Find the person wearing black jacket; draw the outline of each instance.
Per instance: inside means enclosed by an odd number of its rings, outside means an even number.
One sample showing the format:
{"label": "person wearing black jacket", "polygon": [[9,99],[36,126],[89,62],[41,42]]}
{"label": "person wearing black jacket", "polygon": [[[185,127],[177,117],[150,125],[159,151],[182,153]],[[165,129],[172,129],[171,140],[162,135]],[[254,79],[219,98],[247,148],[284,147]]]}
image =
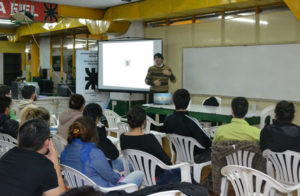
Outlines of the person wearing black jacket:
{"label": "person wearing black jacket", "polygon": [[11,108],[12,100],[11,98],[5,96],[1,96],[0,99],[0,133],[8,134],[9,135],[15,138],[17,138],[18,133],[19,123],[15,120],[10,119],[10,112]]}
{"label": "person wearing black jacket", "polygon": [[205,149],[201,149],[196,147],[194,150],[194,158],[197,163],[204,162],[210,160],[210,154],[211,150],[210,149],[212,142],[207,132],[203,130],[200,124],[197,119],[191,118],[186,110],[188,106],[190,101],[190,96],[189,92],[185,89],[179,89],[174,92],[173,98],[173,102],[175,106],[176,110],[172,115],[170,115],[165,119],[164,124],[162,131],[166,133],[170,133],[177,134],[183,136],[191,137],[197,140]]}
{"label": "person wearing black jacket", "polygon": [[[167,165],[172,165],[171,160],[161,146],[158,141],[153,134],[147,134],[143,133],[143,128],[146,123],[146,113],[144,109],[138,106],[135,106],[128,112],[127,116],[127,120],[130,127],[130,131],[123,133],[120,137],[121,150],[132,149],[142,151],[152,155]],[[179,168],[170,170],[165,170],[158,167],[155,169],[156,183],[157,185],[161,185],[169,183],[179,183],[181,179],[181,174]]]}
{"label": "person wearing black jacket", "polygon": [[295,151],[296,152],[300,152],[300,127],[291,123],[294,118],[295,110],[293,102],[281,101],[276,105],[275,112],[275,120],[273,120],[273,124],[266,125],[261,132],[260,138],[260,142],[261,150],[269,149],[275,152],[283,152],[287,150]]}
{"label": "person wearing black jacket", "polygon": [[119,152],[115,145],[107,138],[106,134],[106,130],[105,126],[101,123],[100,124],[99,119],[103,116],[103,112],[101,107],[99,104],[93,103],[89,103],[91,104],[86,105],[83,111],[83,116],[92,118],[92,119],[96,121],[97,125],[97,129],[99,138],[99,146],[100,148],[104,153],[107,158],[110,159],[113,169],[117,169],[119,171],[124,171],[122,159],[118,159],[119,155]]}

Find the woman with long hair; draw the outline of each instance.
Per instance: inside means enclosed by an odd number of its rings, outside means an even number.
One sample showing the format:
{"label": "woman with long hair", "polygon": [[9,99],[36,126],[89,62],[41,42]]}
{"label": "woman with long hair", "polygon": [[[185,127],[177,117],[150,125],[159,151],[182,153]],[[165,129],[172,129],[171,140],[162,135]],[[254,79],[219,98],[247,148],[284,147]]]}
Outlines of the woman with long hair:
{"label": "woman with long hair", "polygon": [[134,183],[138,186],[140,186],[143,180],[143,173],[138,171],[131,173],[125,177],[114,171],[109,164],[104,154],[97,145],[99,140],[97,132],[96,125],[94,120],[88,117],[80,117],[72,123],[69,129],[68,140],[68,145],[64,150],[61,155],[61,163],[71,167],[81,172],[91,178],[94,182],[100,186],[105,187],[111,187],[126,183]]}

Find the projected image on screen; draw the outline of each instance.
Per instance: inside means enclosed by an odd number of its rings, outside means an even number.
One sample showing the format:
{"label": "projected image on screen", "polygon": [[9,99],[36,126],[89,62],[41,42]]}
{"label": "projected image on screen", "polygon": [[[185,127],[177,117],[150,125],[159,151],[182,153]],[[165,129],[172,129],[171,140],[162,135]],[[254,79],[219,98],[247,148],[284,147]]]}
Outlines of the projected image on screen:
{"label": "projected image on screen", "polygon": [[99,42],[99,89],[123,90],[134,91],[145,91],[149,90],[149,86],[145,84],[145,79],[148,69],[153,63],[153,55],[157,52],[161,52],[161,40],[148,40],[144,41],[127,41]]}

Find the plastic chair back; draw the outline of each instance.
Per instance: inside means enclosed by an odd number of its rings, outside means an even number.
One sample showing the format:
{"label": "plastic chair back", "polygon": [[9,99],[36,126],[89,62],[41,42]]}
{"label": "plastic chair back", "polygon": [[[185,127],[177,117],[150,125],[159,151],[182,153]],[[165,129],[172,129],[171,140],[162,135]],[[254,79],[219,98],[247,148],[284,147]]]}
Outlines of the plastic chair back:
{"label": "plastic chair back", "polygon": [[0,158],[7,152],[11,149],[15,147],[16,147],[16,145],[10,142],[4,141],[0,141]]}
{"label": "plastic chair back", "polygon": [[6,141],[12,143],[16,145],[17,144],[17,140],[11,136],[7,134],[1,133],[0,134],[0,140],[2,141]]}
{"label": "plastic chair back", "polygon": [[226,176],[231,183],[234,189],[235,193],[236,196],[255,196],[253,195],[262,196],[267,196],[272,195],[277,191],[281,192],[282,193],[288,193],[292,191],[290,190],[289,190],[281,184],[271,177],[257,170],[251,168],[240,166],[234,165],[231,165],[223,167],[221,171],[222,175]]}

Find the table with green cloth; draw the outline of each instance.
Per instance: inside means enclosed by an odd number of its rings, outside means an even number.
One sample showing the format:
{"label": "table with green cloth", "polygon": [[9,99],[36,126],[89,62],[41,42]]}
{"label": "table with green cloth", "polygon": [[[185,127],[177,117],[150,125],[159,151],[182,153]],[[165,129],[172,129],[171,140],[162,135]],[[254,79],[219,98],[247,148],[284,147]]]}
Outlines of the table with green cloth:
{"label": "table with green cloth", "polygon": [[[225,123],[229,123],[231,122],[232,116],[231,107],[221,106],[216,107],[214,106],[206,106],[194,104],[193,104],[188,107],[187,111],[189,112],[189,115],[199,120],[200,121],[206,121],[220,123],[220,124]],[[172,114],[175,110],[175,106],[173,105],[165,105],[147,104],[143,104],[143,108],[146,110],[147,114],[168,115]],[[260,117],[261,111],[255,110],[256,111],[249,110],[246,116],[245,120],[251,125],[256,125],[260,123]]]}

